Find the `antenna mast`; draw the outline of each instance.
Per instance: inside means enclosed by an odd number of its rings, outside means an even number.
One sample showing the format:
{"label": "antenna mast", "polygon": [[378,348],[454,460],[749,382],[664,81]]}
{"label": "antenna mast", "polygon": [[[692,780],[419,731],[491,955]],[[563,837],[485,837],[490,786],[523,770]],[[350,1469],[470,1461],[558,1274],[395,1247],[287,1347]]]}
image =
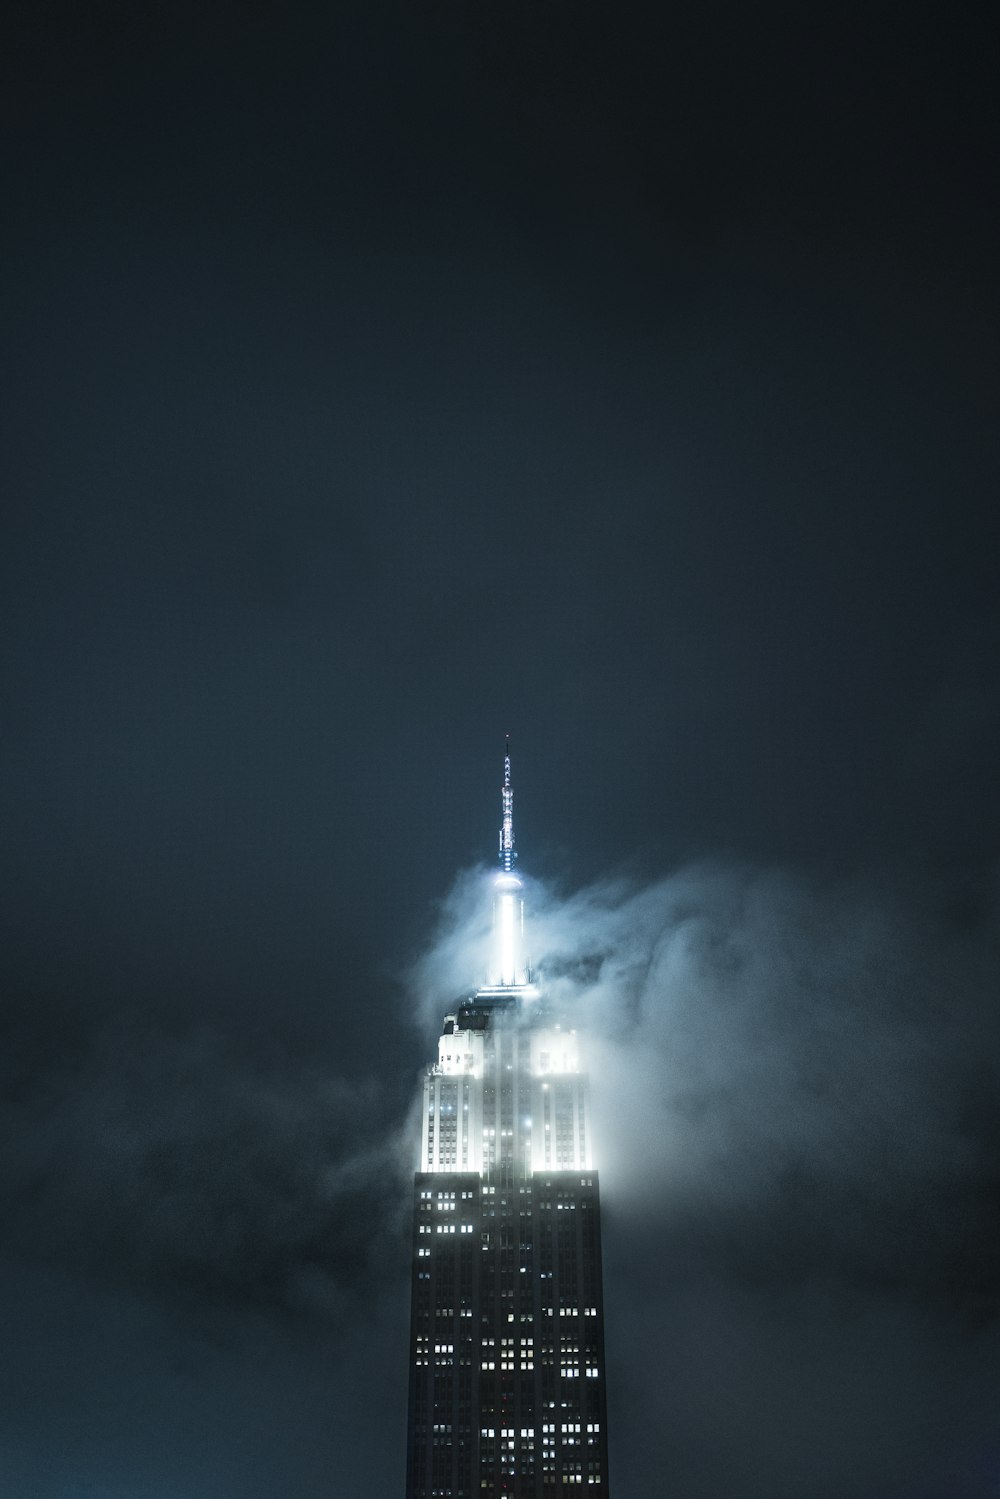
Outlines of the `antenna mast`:
{"label": "antenna mast", "polygon": [[513,820],[513,794],[511,780],[510,738],[508,733],[506,740],[504,766],[504,777],[502,789],[502,810],[503,816],[499,840],[499,858],[502,871],[507,874],[513,873],[513,867],[516,856],[514,849]]}

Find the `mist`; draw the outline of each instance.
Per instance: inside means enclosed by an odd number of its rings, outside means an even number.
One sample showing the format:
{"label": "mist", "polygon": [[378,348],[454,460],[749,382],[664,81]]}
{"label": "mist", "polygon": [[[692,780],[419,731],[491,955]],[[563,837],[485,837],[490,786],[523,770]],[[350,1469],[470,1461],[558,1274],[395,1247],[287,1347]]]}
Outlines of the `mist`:
{"label": "mist", "polygon": [[[562,1023],[577,1029],[591,1090],[602,1195],[612,1483],[622,1499],[654,1493],[774,1499],[980,1499],[996,1471],[998,1142],[995,888],[989,882],[957,912],[952,893],[884,878],[834,881],[775,866],[715,859],[648,880],[625,872],[573,889],[526,879],[526,943],[535,978]],[[169,1025],[105,1009],[71,1018],[51,1001],[6,1015],[2,1170],[8,1197],[3,1260],[9,1361],[0,1473],[10,1493],[76,1494],[157,1494],[157,1465],[181,1476],[184,1494],[266,1495],[283,1472],[298,1496],[325,1494],[334,1469],[343,1493],[394,1492],[402,1463],[411,1187],[419,1072],[434,1056],[441,1016],[483,979],[491,941],[489,874],[467,868],[438,905],[427,943],[393,975],[393,1005],[372,1007],[342,1045],[267,1049],[221,1012]],[[254,1433],[215,1461],[204,1410]],[[356,1452],[352,1436],[377,1408],[399,1438]],[[168,1458],[130,1436],[156,1427],[165,1408],[180,1437]],[[66,1487],[78,1471],[116,1473],[104,1488]],[[43,1472],[36,1460],[41,1431],[61,1429]],[[90,1384],[122,1414],[110,1423],[84,1394]]]}
{"label": "mist", "polygon": [[[536,980],[561,1018],[578,1031],[591,1084],[604,1213],[612,1476],[621,1493],[649,1493],[649,1472],[660,1473],[663,1493],[856,1496],[978,1494],[995,1458],[997,1239],[1000,1205],[995,1191],[999,1117],[992,1063],[999,1037],[995,994],[996,908],[987,888],[975,919],[960,922],[936,893],[882,880],[821,881],[789,870],[715,860],[649,882],[623,875],[568,893],[538,880],[526,883],[527,941]],[[485,872],[469,870],[442,905],[435,939],[412,973],[428,1021],[482,973],[489,936]]]}

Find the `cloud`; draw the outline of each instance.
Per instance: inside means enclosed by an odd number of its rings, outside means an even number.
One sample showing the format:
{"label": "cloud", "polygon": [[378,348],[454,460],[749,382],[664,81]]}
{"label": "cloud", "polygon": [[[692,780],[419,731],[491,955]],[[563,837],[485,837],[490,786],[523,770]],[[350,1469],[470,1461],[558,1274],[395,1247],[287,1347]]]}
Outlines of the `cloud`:
{"label": "cloud", "polygon": [[[1000,1230],[1000,1195],[996,1190],[1000,1114],[992,1062],[1000,1038],[995,993],[997,909],[989,889],[957,914],[937,892],[866,880],[821,883],[788,870],[714,861],[646,883],[624,876],[568,893],[537,883],[528,886],[529,942],[540,984],[581,1037],[591,1076],[603,1205],[612,1452],[620,1492],[851,1499],[977,1495],[996,1444],[995,1389],[1000,1358],[1000,1282],[994,1249]],[[436,939],[414,968],[414,982],[429,1019],[436,1006],[483,966],[485,875],[470,870],[442,906]]]}
{"label": "cloud", "polygon": [[8,1249],[33,1262],[69,1268],[162,1295],[184,1294],[197,1300],[343,1319],[353,1290],[380,1267],[397,1266],[407,1201],[404,1132],[373,1079],[333,1077],[318,1064],[313,1068],[248,1057],[209,1029],[177,1036],[109,1023],[68,1043],[54,1016],[34,1015],[8,1035],[8,1085],[4,1090],[1,1171],[8,1197]]}
{"label": "cloud", "polygon": [[[744,1499],[978,1499],[995,1445],[1000,1286],[993,1249],[1000,1231],[995,1183],[1000,1124],[992,1067],[997,1045],[995,889],[955,908],[935,893],[866,882],[819,883],[790,871],[716,861],[645,882],[624,875],[569,892],[536,881],[526,884],[531,960],[551,1001],[579,1031],[591,1074],[603,1202],[611,1441],[616,1488],[624,1498],[663,1491]],[[390,1079],[349,1071],[343,1058],[267,1055],[216,1028],[179,1030],[8,1008],[3,1056],[2,1152],[7,1252],[27,1276],[117,1308],[142,1348],[147,1324],[188,1306],[196,1317],[150,1344],[163,1352],[145,1385],[157,1389],[177,1361],[181,1403],[196,1390],[236,1390],[252,1365],[282,1367],[301,1390],[330,1375],[345,1402],[356,1374],[371,1395],[395,1368],[394,1408],[402,1421],[408,1211],[416,1144]],[[441,905],[436,931],[408,975],[429,1061],[441,1016],[486,969],[492,926],[483,870],[468,870]],[[82,1360],[92,1339],[49,1328],[35,1353],[71,1346]],[[334,1447],[352,1440],[343,1420],[323,1438]]]}
{"label": "cloud", "polygon": [[[645,885],[625,878],[601,882],[567,895],[537,882],[528,887],[529,936],[539,982],[554,1004],[586,1035],[608,1201],[645,1221],[794,1208],[798,1224],[793,1250],[827,1261],[831,1242],[877,1272],[892,1257],[899,1277],[968,1251],[970,1270],[988,1271],[969,1235],[960,1243],[955,1213],[985,1212],[979,1196],[995,1162],[998,1120],[987,1064],[1000,1030],[993,995],[995,921],[957,927],[927,898],[906,901],[901,893],[863,883],[818,884],[784,871],[714,863],[697,866]],[[436,938],[414,967],[413,984],[429,1020],[484,969],[490,933],[482,872],[466,871],[442,906]],[[852,1225],[864,1226],[852,1247]]]}

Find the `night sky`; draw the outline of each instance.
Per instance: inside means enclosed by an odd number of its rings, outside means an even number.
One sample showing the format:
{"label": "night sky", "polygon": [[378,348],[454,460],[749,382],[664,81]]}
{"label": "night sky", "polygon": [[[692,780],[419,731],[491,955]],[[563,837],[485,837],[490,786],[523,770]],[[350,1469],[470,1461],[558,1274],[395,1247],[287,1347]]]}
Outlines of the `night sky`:
{"label": "night sky", "polygon": [[529,943],[548,985],[577,1008],[591,1059],[603,1198],[613,1499],[986,1499],[1000,1494],[1000,793],[998,94],[985,5],[421,4],[60,6],[24,5],[2,48],[2,502],[0,565],[0,1496],[19,1499],[397,1499],[403,1494],[413,1102],[444,1011],[466,987],[498,821],[504,733],[512,734],[517,842],[535,916]]}

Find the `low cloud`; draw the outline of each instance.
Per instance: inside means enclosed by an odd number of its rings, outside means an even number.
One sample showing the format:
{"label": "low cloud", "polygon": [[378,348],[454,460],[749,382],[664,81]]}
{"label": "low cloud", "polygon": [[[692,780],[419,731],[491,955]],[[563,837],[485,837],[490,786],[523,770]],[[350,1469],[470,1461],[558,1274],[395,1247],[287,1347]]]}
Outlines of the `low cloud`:
{"label": "low cloud", "polygon": [[[851,1193],[884,1206],[923,1198],[929,1185],[957,1192],[992,1169],[997,1141],[990,1058],[1000,1035],[994,992],[995,922],[957,927],[929,901],[916,902],[866,885],[821,886],[776,870],[705,864],[644,886],[626,879],[600,883],[566,896],[537,883],[528,887],[529,939],[537,981],[565,1018],[586,1036],[608,1201],[646,1216],[723,1204],[746,1207],[781,1194]],[[413,980],[431,1026],[453,995],[470,992],[484,967],[490,939],[484,876],[475,870],[462,876],[442,909],[436,939],[415,967]]]}
{"label": "low cloud", "polygon": [[369,1078],[340,1079],[321,1069],[249,1059],[208,1029],[181,1037],[109,1024],[69,1046],[35,1017],[22,1020],[10,1047],[2,1116],[3,1146],[0,1164],[8,1198],[6,1248],[26,1260],[70,1269],[158,1294],[186,1294],[200,1301],[339,1319],[346,1315],[352,1294],[370,1275],[398,1262],[407,1200],[403,1131],[392,1126],[379,1085]]}
{"label": "low cloud", "polygon": [[[958,912],[934,893],[862,881],[823,884],[777,869],[708,862],[647,884],[621,877],[568,894],[538,884],[528,885],[529,943],[539,984],[582,1038],[590,1072],[605,1216],[605,1268],[615,1470],[623,1492],[786,1497],[978,1495],[997,1437],[994,1395],[1000,1381],[1000,1280],[994,1248],[1000,1233],[1000,1112],[994,1064],[1000,1032],[995,983],[998,924],[990,890]],[[483,871],[463,874],[441,911],[438,935],[413,972],[429,1026],[442,1010],[442,992],[473,988],[488,951]]]}
{"label": "low cloud", "polygon": [[[708,862],[647,883],[622,876],[573,892],[527,883],[528,945],[540,985],[581,1038],[590,1071],[603,1199],[612,1475],[621,1498],[666,1492],[715,1499],[981,1499],[998,1445],[995,1392],[1000,1382],[1000,1227],[995,888],[959,902],[862,881],[822,885],[789,871]],[[376,1409],[388,1369],[393,1419],[403,1421],[408,1209],[417,1149],[395,1077],[380,1077],[381,1042],[374,1036],[365,1074],[326,1052],[306,1061],[237,1046],[220,1027],[180,1032],[8,1007],[1,1118],[7,1265],[66,1292],[84,1284],[138,1328],[183,1304],[196,1308],[195,1333],[156,1334],[167,1381],[166,1350],[186,1367],[179,1385],[226,1391],[244,1379],[241,1347],[255,1348],[252,1363],[300,1369],[301,1389],[334,1391],[344,1410],[325,1438],[332,1453],[350,1448],[353,1404]],[[491,939],[486,872],[466,871],[441,906],[436,932],[406,978],[430,1061],[441,1015],[485,976]],[[90,1345],[67,1335],[61,1316],[46,1335],[53,1348]],[[390,1071],[412,1044],[397,1038]],[[213,1327],[225,1352],[205,1352]]]}

